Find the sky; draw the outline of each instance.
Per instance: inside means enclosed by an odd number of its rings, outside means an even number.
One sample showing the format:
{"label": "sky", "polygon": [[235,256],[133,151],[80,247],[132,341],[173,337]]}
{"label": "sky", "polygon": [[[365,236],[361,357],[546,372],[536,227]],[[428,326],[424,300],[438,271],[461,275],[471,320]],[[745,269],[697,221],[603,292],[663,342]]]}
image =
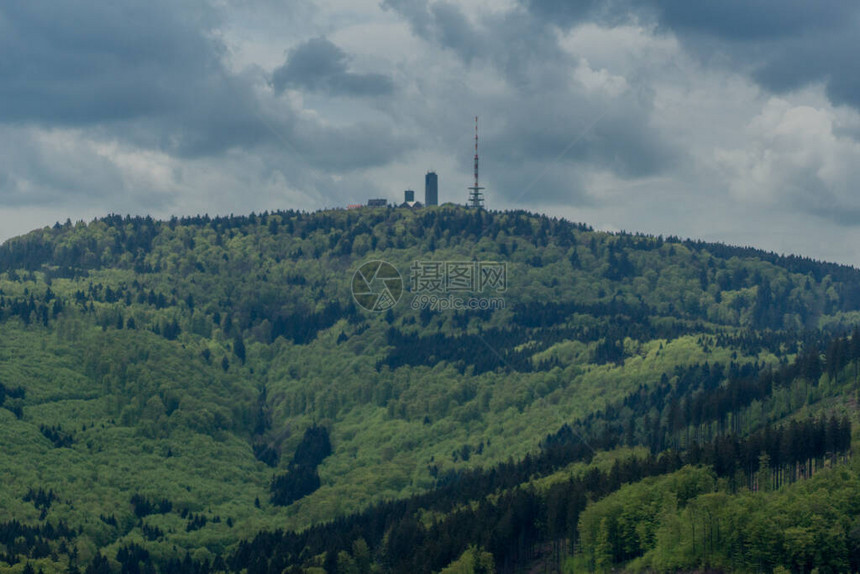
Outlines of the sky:
{"label": "sky", "polygon": [[480,117],[481,180],[489,209],[528,209],[609,230],[680,236],[760,248],[860,266],[860,4],[854,0],[461,0],[150,0],[38,2],[0,1],[0,241],[58,221],[88,219],[112,213],[156,216],[245,213],[282,209],[314,210],[364,202],[373,196],[400,202],[408,188],[422,201],[425,172],[439,173],[439,202],[466,203],[472,178],[475,115]]}

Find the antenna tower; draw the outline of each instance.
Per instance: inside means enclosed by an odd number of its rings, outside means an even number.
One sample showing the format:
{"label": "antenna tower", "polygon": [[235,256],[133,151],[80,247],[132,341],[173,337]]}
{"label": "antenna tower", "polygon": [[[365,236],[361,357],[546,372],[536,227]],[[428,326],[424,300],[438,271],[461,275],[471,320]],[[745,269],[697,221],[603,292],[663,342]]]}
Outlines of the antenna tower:
{"label": "antenna tower", "polygon": [[470,189],[468,207],[482,209],[484,200],[482,191],[484,187],[479,186],[479,166],[478,143],[478,118],[476,115],[475,120],[475,145],[474,168],[474,185],[466,189]]}

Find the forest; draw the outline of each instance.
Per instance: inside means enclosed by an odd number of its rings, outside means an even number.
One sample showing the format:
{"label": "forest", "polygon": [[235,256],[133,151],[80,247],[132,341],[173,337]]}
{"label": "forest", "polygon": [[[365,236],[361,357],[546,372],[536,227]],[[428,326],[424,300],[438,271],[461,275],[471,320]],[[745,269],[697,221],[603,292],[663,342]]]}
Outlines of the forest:
{"label": "forest", "polygon": [[[415,210],[384,208],[155,219],[113,215],[87,222],[61,222],[0,244],[0,573],[404,573],[676,571],[860,572],[860,467],[853,456],[860,385],[860,269],[803,258],[672,237],[594,231],[590,226],[522,211],[497,212],[446,206]],[[506,263],[504,308],[465,311],[418,309],[410,305],[410,269],[414,261]],[[407,285],[401,300],[386,312],[366,311],[349,290],[356,268],[374,259],[392,263]]]}

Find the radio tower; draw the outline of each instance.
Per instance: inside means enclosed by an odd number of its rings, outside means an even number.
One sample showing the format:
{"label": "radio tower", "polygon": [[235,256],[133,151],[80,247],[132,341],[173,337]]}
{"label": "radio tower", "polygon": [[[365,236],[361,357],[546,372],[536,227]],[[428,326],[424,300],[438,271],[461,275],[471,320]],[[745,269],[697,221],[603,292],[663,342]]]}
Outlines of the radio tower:
{"label": "radio tower", "polygon": [[483,208],[483,195],[482,191],[484,187],[479,186],[479,167],[478,144],[478,118],[476,115],[475,120],[475,145],[474,168],[474,186],[468,187],[470,191],[469,198],[469,207],[480,209]]}

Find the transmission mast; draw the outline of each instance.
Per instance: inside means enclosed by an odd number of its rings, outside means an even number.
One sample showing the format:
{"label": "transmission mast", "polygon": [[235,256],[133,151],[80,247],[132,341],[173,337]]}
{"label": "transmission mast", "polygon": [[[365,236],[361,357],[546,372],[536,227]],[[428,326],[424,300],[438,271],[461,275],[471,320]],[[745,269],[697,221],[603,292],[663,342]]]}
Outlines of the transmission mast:
{"label": "transmission mast", "polygon": [[474,167],[474,185],[466,189],[470,189],[469,198],[469,207],[480,209],[483,208],[483,202],[484,200],[482,191],[484,187],[479,186],[479,166],[478,143],[478,118],[476,115],[475,120],[475,144]]}

